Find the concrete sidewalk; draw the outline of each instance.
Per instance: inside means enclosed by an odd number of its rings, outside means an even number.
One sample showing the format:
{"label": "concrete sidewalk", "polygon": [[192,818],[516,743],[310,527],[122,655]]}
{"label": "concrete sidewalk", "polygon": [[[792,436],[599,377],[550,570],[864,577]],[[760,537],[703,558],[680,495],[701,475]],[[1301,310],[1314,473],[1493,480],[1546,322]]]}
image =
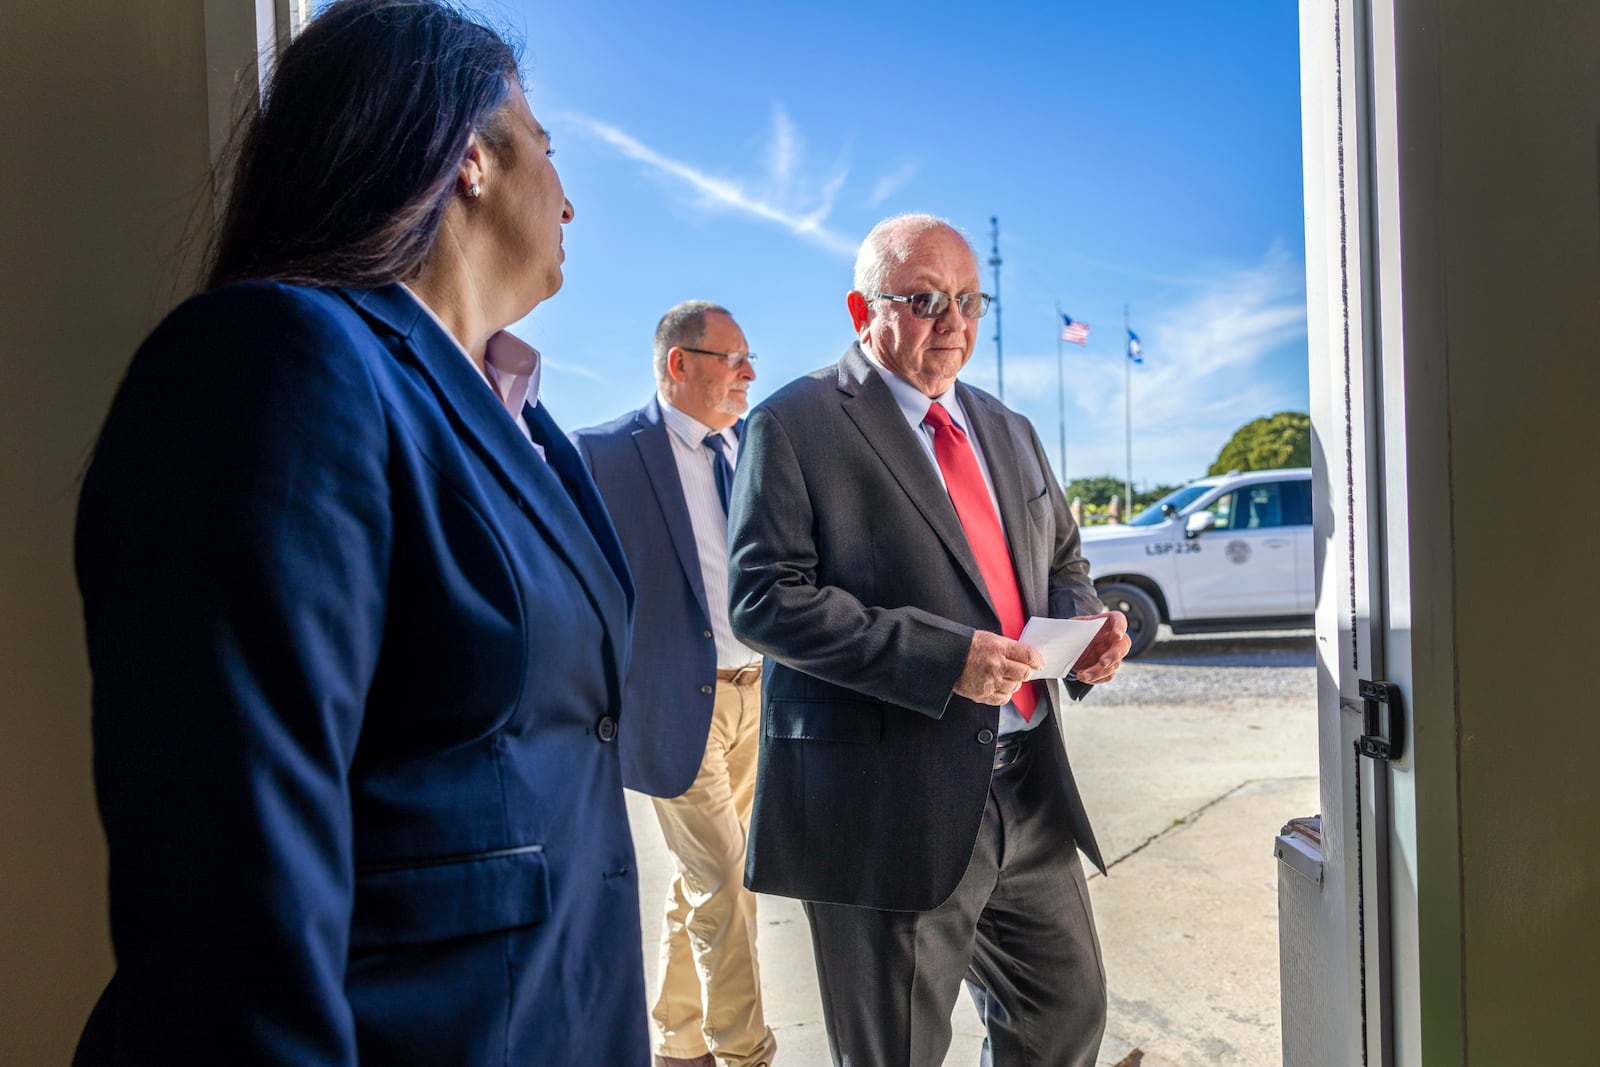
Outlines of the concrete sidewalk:
{"label": "concrete sidewalk", "polygon": [[[1281,1063],[1274,838],[1284,821],[1318,811],[1314,682],[1307,667],[1303,699],[1241,697],[1199,704],[1085,702],[1068,709],[1065,725],[1073,763],[1111,873],[1089,879],[1110,989],[1110,1018],[1099,1064],[1150,1067],[1262,1067]],[[779,1040],[778,1067],[825,1067],[829,1060],[806,923],[797,901],[763,896],[759,900],[762,982],[768,1020]],[[628,795],[640,865],[648,985],[653,998],[662,903],[672,867],[647,797]],[[955,1035],[946,1064],[976,1065],[983,1032],[965,996],[952,1016]],[[1173,666],[1133,661],[1123,670],[1156,681]]]}

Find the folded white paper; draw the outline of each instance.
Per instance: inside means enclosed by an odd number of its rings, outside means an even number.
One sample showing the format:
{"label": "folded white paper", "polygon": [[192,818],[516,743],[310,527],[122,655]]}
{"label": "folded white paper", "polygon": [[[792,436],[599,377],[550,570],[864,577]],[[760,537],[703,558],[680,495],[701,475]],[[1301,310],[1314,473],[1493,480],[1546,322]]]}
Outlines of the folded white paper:
{"label": "folded white paper", "polygon": [[1058,619],[1035,616],[1028,621],[1017,640],[1036,649],[1044,659],[1044,666],[1029,675],[1032,680],[1063,677],[1071,669],[1105,623],[1105,618],[1083,619]]}

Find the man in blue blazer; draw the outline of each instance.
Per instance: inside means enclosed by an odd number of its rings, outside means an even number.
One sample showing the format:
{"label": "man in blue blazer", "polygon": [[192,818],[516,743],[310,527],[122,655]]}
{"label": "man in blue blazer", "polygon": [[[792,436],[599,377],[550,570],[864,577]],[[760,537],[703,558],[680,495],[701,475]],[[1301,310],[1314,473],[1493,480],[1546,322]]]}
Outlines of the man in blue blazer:
{"label": "man in blue blazer", "polygon": [[755,372],[744,334],[726,309],[705,301],[688,301],[668,310],[658,325],[653,349],[658,395],[641,409],[572,436],[611,512],[639,590],[633,655],[623,699],[628,728],[620,735],[624,783],[651,796],[678,873],[669,887],[660,966],[661,988],[652,1012],[660,1034],[655,1045],[657,1067],[720,1064],[724,1067],[757,1067],[771,1062],[776,1043],[762,1013],[755,947],[755,896],[743,886],[746,835],[754,789],[760,714],[760,659],[734,637],[728,620],[727,505],[739,448],[738,425]]}

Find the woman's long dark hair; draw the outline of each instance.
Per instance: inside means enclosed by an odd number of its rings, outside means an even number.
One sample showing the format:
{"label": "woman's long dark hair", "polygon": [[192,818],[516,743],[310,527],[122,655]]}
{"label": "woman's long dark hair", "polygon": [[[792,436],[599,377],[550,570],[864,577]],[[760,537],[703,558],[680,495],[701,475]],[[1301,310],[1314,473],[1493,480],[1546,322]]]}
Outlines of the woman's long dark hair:
{"label": "woman's long dark hair", "polygon": [[205,285],[207,289],[240,279],[269,279],[302,284],[371,287],[415,275],[434,243],[471,132],[493,145],[502,141],[493,118],[517,76],[517,55],[501,36],[439,0],[337,0],[287,47],[278,64],[261,108],[248,118],[240,133],[224,213]]}

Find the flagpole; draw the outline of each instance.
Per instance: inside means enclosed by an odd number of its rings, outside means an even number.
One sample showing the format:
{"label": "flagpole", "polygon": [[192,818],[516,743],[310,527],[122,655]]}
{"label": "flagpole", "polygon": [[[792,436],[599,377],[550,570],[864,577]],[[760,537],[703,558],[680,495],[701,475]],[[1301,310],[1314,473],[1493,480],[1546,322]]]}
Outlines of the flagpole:
{"label": "flagpole", "polygon": [[1131,429],[1131,368],[1132,360],[1130,347],[1131,329],[1128,304],[1124,305],[1125,333],[1124,343],[1125,391],[1125,444],[1126,466],[1125,493],[1123,522],[1131,520],[1131,488],[1132,466]]}
{"label": "flagpole", "polygon": [[1059,301],[1056,301],[1056,341],[1058,365],[1058,417],[1059,439],[1059,466],[1058,479],[1063,487],[1067,486],[1066,461],[1064,360],[1063,350],[1064,332],[1064,318]]}
{"label": "flagpole", "polygon": [[994,339],[996,351],[997,389],[998,398],[1003,402],[1004,398],[1002,343],[1001,327],[1000,268],[1002,263],[998,247],[998,216],[991,216],[992,253],[988,263],[994,270],[993,293],[993,305],[995,325]]}

